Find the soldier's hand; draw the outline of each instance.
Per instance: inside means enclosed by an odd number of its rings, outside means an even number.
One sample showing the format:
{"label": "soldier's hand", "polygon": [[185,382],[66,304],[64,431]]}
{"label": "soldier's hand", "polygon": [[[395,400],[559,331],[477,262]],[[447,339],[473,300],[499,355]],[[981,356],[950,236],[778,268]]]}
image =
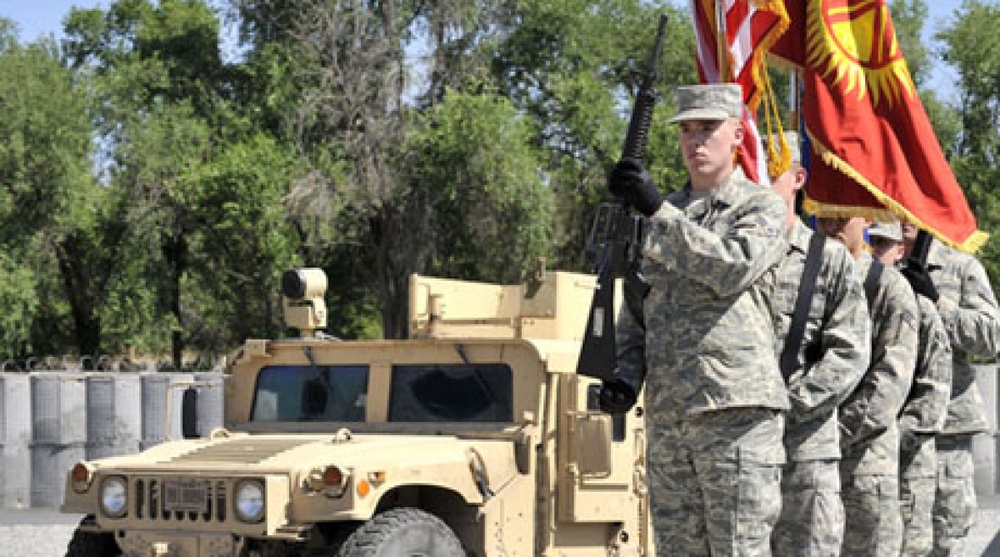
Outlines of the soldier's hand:
{"label": "soldier's hand", "polygon": [[600,410],[610,414],[622,414],[630,410],[635,404],[637,400],[637,394],[634,388],[623,380],[618,378],[603,380],[598,400]]}
{"label": "soldier's hand", "polygon": [[608,177],[608,186],[611,193],[646,216],[651,216],[659,209],[663,202],[663,198],[641,161],[631,158],[623,158],[614,167]]}
{"label": "soldier's hand", "polygon": [[918,262],[908,262],[906,266],[900,271],[908,281],[915,292],[926,297],[936,303],[939,298],[939,294],[933,282],[925,265]]}

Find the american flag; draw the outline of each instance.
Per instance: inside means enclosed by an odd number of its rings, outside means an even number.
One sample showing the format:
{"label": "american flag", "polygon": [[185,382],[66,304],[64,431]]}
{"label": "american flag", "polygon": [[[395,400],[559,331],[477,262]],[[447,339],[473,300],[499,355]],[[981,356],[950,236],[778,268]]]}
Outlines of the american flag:
{"label": "american flag", "polygon": [[[743,113],[744,143],[739,150],[740,164],[748,178],[762,184],[770,183],[761,137],[757,128],[755,114],[765,92],[766,66],[765,57],[768,49],[787,28],[790,22],[782,0],[691,0],[699,77],[702,83],[734,82],[740,84],[743,90],[744,109]],[[725,33],[725,60],[719,64],[718,37]],[[720,18],[723,23],[722,29],[716,23]]]}

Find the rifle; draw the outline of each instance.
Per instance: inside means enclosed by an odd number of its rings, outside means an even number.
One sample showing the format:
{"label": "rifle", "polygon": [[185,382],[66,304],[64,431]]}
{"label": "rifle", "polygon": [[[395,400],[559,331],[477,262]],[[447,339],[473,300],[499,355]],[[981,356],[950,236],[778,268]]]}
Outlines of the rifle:
{"label": "rifle", "polygon": [[922,229],[919,230],[910,254],[907,258],[906,262],[911,264],[915,263],[922,266],[926,265],[926,261],[932,239],[929,233]]}
{"label": "rifle", "polygon": [[[617,365],[617,352],[615,340],[615,285],[617,279],[624,279],[624,301],[638,318],[642,317],[642,302],[650,288],[640,273],[642,239],[644,235],[644,218],[621,203],[602,203],[598,208],[589,235],[586,250],[589,259],[594,262],[592,270],[598,276],[577,368],[578,374],[604,379],[613,378]],[[648,65],[637,92],[622,150],[622,158],[644,159],[650,124],[658,96],[654,88],[658,75],[657,71],[668,18],[665,13],[660,16],[657,34]]]}

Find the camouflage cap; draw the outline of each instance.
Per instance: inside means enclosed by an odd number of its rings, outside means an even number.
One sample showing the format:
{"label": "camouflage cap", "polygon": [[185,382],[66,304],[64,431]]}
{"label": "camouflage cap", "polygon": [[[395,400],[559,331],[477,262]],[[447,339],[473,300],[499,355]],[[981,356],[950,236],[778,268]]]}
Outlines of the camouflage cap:
{"label": "camouflage cap", "polygon": [[[792,163],[801,164],[801,148],[798,131],[785,131],[783,134],[790,150],[791,160]],[[773,134],[768,138],[768,142],[777,150],[779,144],[779,139],[778,134]]]}
{"label": "camouflage cap", "polygon": [[724,120],[728,118],[740,118],[742,114],[742,90],[739,84],[732,83],[724,84],[707,84],[681,87],[677,88],[678,113],[670,121],[670,123],[693,120]]}
{"label": "camouflage cap", "polygon": [[879,237],[893,241],[899,242],[903,242],[903,237],[900,223],[897,220],[892,222],[876,222],[869,226],[867,230],[869,237]]}

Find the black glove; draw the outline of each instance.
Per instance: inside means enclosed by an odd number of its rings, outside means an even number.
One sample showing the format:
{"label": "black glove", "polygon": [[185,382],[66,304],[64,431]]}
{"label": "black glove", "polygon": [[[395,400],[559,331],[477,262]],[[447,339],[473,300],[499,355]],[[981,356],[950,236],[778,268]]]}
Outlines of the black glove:
{"label": "black glove", "polygon": [[614,378],[603,381],[598,400],[600,410],[606,413],[613,414],[622,414],[630,410],[635,404],[637,400],[637,395],[635,389],[625,381],[619,378]]}
{"label": "black glove", "polygon": [[900,271],[908,281],[915,292],[926,297],[936,303],[939,298],[939,294],[933,282],[925,265],[915,261],[911,261]]}
{"label": "black glove", "polygon": [[652,216],[662,205],[663,199],[657,187],[640,161],[630,158],[623,158],[614,167],[608,177],[608,185],[611,193],[646,216]]}

